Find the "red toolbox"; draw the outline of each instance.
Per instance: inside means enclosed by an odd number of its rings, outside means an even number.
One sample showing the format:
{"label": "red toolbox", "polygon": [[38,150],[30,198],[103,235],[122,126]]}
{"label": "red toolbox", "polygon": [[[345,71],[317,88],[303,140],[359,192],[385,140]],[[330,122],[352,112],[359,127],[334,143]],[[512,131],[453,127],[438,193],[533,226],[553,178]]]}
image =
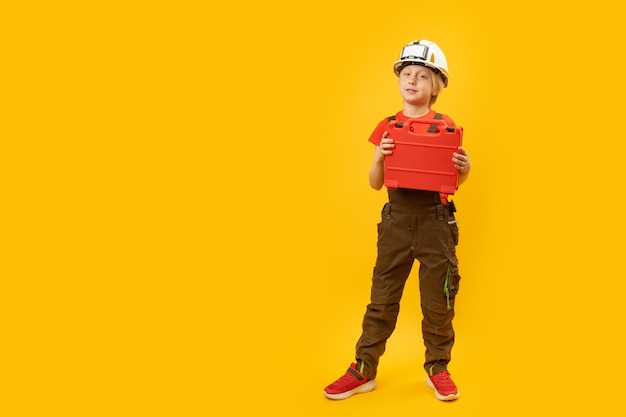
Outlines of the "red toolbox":
{"label": "red toolbox", "polygon": [[458,177],[459,173],[452,160],[453,154],[462,143],[463,128],[458,126],[447,126],[443,120],[427,119],[410,119],[404,122],[390,121],[387,135],[394,140],[395,147],[391,155],[386,156],[385,163],[385,187],[390,188],[406,188],[435,191],[452,195],[458,188]]}

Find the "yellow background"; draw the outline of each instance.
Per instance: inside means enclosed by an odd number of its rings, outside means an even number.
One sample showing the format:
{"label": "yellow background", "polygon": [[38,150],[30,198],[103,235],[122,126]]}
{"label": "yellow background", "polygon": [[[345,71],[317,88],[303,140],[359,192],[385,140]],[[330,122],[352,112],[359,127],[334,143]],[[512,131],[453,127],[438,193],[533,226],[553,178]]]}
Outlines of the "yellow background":
{"label": "yellow background", "polygon": [[[454,0],[441,3],[245,1],[239,2],[23,2],[19,8],[2,6],[3,112],[2,134],[3,236],[2,286],[3,364],[2,415],[130,416],[281,415],[315,416],[376,415],[586,415],[623,410],[623,290],[623,113],[622,15],[605,0],[589,3],[556,2],[479,3]],[[462,393],[459,402],[439,403],[423,382],[419,303],[415,271],[407,285],[398,327],[380,364],[378,390],[343,402],[326,401],[321,389],[343,373],[352,359],[375,258],[375,226],[386,194],[369,189],[367,175],[373,150],[367,139],[377,122],[401,108],[391,65],[405,43],[421,38],[435,41],[446,52],[451,82],[435,106],[465,128],[464,143],[474,164],[471,177],[454,198],[459,209],[461,290],[457,303],[457,340],[450,369]]]}

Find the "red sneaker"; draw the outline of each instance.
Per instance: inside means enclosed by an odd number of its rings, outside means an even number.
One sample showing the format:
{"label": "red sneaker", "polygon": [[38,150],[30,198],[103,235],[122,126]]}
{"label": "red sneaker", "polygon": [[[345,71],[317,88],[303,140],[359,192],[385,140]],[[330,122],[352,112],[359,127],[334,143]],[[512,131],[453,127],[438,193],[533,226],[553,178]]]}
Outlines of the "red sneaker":
{"label": "red sneaker", "polygon": [[455,400],[459,397],[459,393],[457,388],[447,371],[443,371],[432,376],[428,376],[426,379],[428,386],[434,390],[436,398],[443,401],[448,401]]}
{"label": "red sneaker", "polygon": [[328,399],[339,400],[348,398],[355,394],[369,392],[376,388],[376,380],[370,380],[364,375],[358,371],[355,363],[352,363],[344,375],[324,389],[324,394]]}

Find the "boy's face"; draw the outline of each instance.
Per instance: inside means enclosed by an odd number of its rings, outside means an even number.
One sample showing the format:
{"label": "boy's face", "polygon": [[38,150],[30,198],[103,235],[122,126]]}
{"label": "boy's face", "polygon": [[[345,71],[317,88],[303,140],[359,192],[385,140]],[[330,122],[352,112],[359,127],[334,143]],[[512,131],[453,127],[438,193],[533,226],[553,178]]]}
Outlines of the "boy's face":
{"label": "boy's face", "polygon": [[437,94],[433,92],[433,77],[436,76],[432,70],[422,65],[408,65],[403,68],[399,74],[398,83],[400,89],[400,93],[404,101],[413,105],[418,105],[429,104],[432,96]]}

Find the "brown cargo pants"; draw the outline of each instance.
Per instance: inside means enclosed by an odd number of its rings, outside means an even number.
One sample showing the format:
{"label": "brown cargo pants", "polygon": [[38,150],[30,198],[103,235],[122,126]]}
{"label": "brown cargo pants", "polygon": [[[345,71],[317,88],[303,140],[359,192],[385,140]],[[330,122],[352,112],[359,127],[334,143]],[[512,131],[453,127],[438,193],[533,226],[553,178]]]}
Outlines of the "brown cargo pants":
{"label": "brown cargo pants", "polygon": [[387,340],[395,329],[404,287],[415,259],[419,260],[419,286],[423,318],[422,323],[422,334],[425,346],[425,356],[424,369],[431,375],[447,370],[455,337],[452,323],[454,316],[454,303],[459,284],[458,263],[455,250],[458,243],[458,230],[452,204],[442,204],[439,193],[419,190],[397,189],[388,191],[389,201],[384,205],[378,227],[378,254],[372,280],[371,299],[362,322],[362,333],[356,345],[356,360],[361,372],[371,379],[376,377],[379,360],[385,350]]}

